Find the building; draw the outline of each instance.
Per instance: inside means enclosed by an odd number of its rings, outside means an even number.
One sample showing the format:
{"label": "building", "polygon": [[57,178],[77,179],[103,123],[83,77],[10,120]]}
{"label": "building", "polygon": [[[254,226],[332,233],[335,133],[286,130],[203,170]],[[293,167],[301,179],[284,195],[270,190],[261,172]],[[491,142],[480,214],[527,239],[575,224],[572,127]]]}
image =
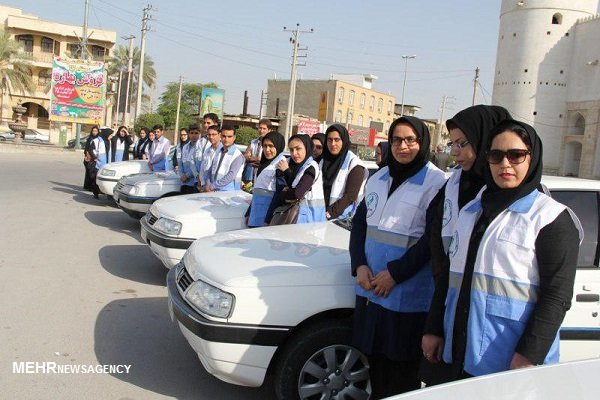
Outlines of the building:
{"label": "building", "polygon": [[600,178],[600,41],[600,18],[596,15],[598,8],[598,0],[503,0],[501,5],[496,67],[492,103],[506,107],[515,118],[533,125],[542,139],[544,147],[544,169],[546,173],[572,175],[589,178]]}
{"label": "building", "polygon": [[[372,89],[372,83],[377,77],[369,74],[363,75],[332,74],[328,80],[297,80],[294,114],[302,114],[329,124],[338,123],[349,124],[364,127],[377,126],[378,132],[385,134],[394,118],[394,110],[395,98],[390,94],[382,93]],[[289,95],[290,80],[275,80],[268,80],[266,115],[281,116],[287,111]],[[281,126],[286,126],[285,115],[280,122]]]}
{"label": "building", "polygon": [[[82,35],[82,26],[71,25],[42,20],[36,16],[23,13],[21,9],[0,5],[0,22],[7,33],[21,45],[24,53],[32,68],[35,91],[31,93],[16,93],[8,92],[2,94],[3,116],[2,125],[12,119],[12,107],[21,101],[28,111],[22,119],[27,122],[29,128],[45,130],[50,131],[51,142],[58,142],[58,133],[60,126],[49,121],[48,114],[50,99],[50,84],[53,56],[68,57],[79,57],[80,53],[79,39]],[[116,32],[89,27],[87,32],[93,32],[89,39],[88,52],[93,60],[103,61],[110,57],[116,40]],[[71,124],[62,124],[67,130],[71,130]],[[109,120],[111,112],[106,112]],[[111,108],[107,101],[107,109]]]}

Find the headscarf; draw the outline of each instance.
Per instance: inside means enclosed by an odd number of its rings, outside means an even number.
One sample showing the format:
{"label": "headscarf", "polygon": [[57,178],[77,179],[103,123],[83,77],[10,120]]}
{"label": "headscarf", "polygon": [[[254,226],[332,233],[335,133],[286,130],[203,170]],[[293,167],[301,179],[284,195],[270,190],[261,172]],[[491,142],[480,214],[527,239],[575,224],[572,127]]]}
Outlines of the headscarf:
{"label": "headscarf", "polygon": [[389,151],[389,142],[385,141],[380,141],[377,145],[381,150],[381,162],[378,166],[378,170],[386,166],[388,161],[387,159]]}
{"label": "headscarf", "polygon": [[511,189],[503,189],[497,186],[492,177],[489,165],[485,172],[485,182],[487,187],[482,196],[482,200],[483,216],[486,220],[488,224],[499,214],[516,201],[526,196],[540,187],[543,166],[542,161],[542,143],[534,128],[522,122],[511,120],[505,120],[500,123],[491,131],[489,140],[485,147],[486,151],[490,149],[493,138],[506,131],[518,127],[525,131],[531,143],[529,150],[531,151],[531,159],[529,168],[526,176],[523,181],[518,187]]}
{"label": "headscarf", "polygon": [[[316,139],[317,140],[321,143],[323,151],[325,151],[324,150],[326,146],[326,136],[324,133],[320,132],[315,134],[311,137],[311,141]],[[316,158],[314,158],[314,161],[318,163],[322,160],[323,156],[323,152],[322,152],[320,156]]]}
{"label": "headscarf", "polygon": [[179,140],[179,148],[182,149],[190,140],[189,132],[186,140],[182,140],[181,136],[181,132],[180,131]]}
{"label": "headscarf", "polygon": [[288,164],[292,172],[292,181],[294,180],[300,169],[305,163],[308,159],[312,159],[312,140],[308,135],[304,134],[295,134],[290,137],[288,141],[288,145],[292,140],[296,139],[301,141],[305,147],[306,151],[306,156],[301,162],[297,163],[290,157]]}
{"label": "headscarf", "polygon": [[[100,132],[98,126],[93,126],[86,140],[84,151],[91,153],[91,144],[92,140],[100,134]],[[92,133],[94,129],[94,128],[98,129],[98,135],[96,136],[95,137]]]}
{"label": "headscarf", "polygon": [[[261,138],[261,143],[263,147],[263,151],[261,157],[259,166],[257,172],[257,177],[273,160],[273,159],[283,152],[285,148],[285,137],[278,132],[268,132],[265,136]],[[276,151],[276,156],[272,159],[267,159],[264,153],[264,141],[268,139],[271,141],[275,147]]]}
{"label": "headscarf", "polygon": [[476,156],[473,166],[469,171],[462,171],[459,187],[459,194],[458,203],[460,209],[476,196],[485,183],[484,178],[484,171],[489,168],[485,154],[490,132],[501,121],[507,119],[511,119],[511,116],[505,108],[498,106],[476,105],[465,109],[459,112],[452,118],[445,122],[448,130],[455,127],[462,131],[472,147]]}
{"label": "headscarf", "polygon": [[349,134],[345,127],[339,124],[334,124],[327,128],[326,133],[326,138],[330,132],[338,132],[339,135],[342,141],[342,147],[340,151],[337,155],[333,155],[329,150],[328,146],[324,146],[322,155],[323,163],[322,170],[324,194],[326,205],[329,205],[329,201],[332,187],[336,178],[349,150],[350,144],[350,139]]}
{"label": "headscarf", "polygon": [[396,126],[401,123],[407,124],[412,128],[418,139],[420,147],[416,156],[412,161],[407,164],[401,164],[394,158],[393,151],[388,151],[387,162],[392,182],[388,193],[388,197],[407,179],[416,174],[426,165],[429,160],[430,144],[430,133],[423,121],[416,117],[410,116],[403,116],[392,122],[388,132],[388,142],[392,143],[393,132]]}

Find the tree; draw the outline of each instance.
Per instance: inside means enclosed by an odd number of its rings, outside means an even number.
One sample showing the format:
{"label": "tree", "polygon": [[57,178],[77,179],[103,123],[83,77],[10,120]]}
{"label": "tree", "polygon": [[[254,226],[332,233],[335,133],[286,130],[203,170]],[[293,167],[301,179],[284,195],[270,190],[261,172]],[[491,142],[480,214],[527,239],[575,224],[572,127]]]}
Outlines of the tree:
{"label": "tree", "polygon": [[[191,115],[199,112],[200,107],[201,95],[203,87],[214,88],[218,88],[217,84],[211,82],[206,84],[184,83],[182,87],[181,105],[180,110],[179,127],[186,127],[195,122]],[[179,89],[179,82],[171,82],[167,84],[166,89],[159,98],[160,102],[157,111],[164,119],[166,127],[174,128],[175,124]]]}
{"label": "tree", "polygon": [[0,121],[3,117],[3,101],[5,93],[9,93],[14,92],[29,93],[33,92],[35,88],[32,76],[32,70],[28,62],[24,61],[20,50],[20,46],[15,40],[11,38],[9,33],[4,31],[0,30],[0,88],[1,92],[0,99]]}
{"label": "tree", "polygon": [[235,144],[248,145],[251,140],[259,137],[259,133],[257,129],[247,126],[241,126],[236,131],[236,137]]}
{"label": "tree", "polygon": [[[113,56],[108,59],[107,64],[107,70],[108,76],[118,78],[119,72],[122,71],[120,109],[123,113],[125,105],[127,74],[129,50],[129,46],[120,45],[113,51]],[[133,51],[132,76],[130,87],[130,91],[131,95],[129,104],[132,109],[136,102],[136,96],[139,78],[138,80],[140,57],[140,51],[138,47],[134,47]],[[154,62],[148,54],[144,54],[144,60],[143,83],[146,88],[151,88],[156,82],[156,72],[154,68]],[[150,100],[150,95],[142,95],[142,106]]]}
{"label": "tree", "polygon": [[134,127],[136,133],[143,127],[151,129],[155,125],[164,125],[164,121],[161,115],[154,113],[148,113],[144,114],[141,114],[136,120]]}

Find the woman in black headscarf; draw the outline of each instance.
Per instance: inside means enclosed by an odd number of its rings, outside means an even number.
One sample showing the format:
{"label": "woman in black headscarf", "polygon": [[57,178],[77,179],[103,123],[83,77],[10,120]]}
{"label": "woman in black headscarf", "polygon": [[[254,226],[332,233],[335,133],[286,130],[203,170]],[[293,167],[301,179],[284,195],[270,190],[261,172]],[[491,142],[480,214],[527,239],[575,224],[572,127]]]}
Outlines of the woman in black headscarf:
{"label": "woman in black headscarf", "polygon": [[178,168],[182,162],[181,160],[183,152],[183,147],[190,141],[188,132],[186,128],[181,128],[179,135],[179,142],[176,147],[173,155],[171,160],[174,170]]}
{"label": "woman in black headscarf", "polygon": [[387,158],[389,149],[389,145],[387,141],[382,141],[377,144],[376,151],[376,159],[375,161],[378,166],[378,170],[386,166],[387,166]]}
{"label": "woman in black headscarf", "polygon": [[131,139],[128,133],[126,126],[120,126],[117,130],[117,134],[113,136],[110,142],[111,148],[111,162],[125,161],[129,159],[129,148],[132,143]]}
{"label": "woman in black headscarf", "polygon": [[327,219],[346,218],[352,217],[358,204],[357,199],[362,196],[364,185],[368,177],[368,173],[361,160],[350,150],[350,139],[349,134],[345,127],[339,124],[333,124],[326,131],[326,145],[323,152],[323,158],[320,164],[323,176],[323,185]]}
{"label": "woman in black headscarf", "polygon": [[257,171],[257,176],[254,183],[253,191],[252,202],[246,213],[246,224],[250,227],[259,227],[265,225],[265,220],[267,216],[275,197],[277,164],[284,157],[283,152],[285,148],[285,138],[279,132],[270,132],[261,138],[262,153],[259,165]]}
{"label": "woman in black headscarf", "polygon": [[315,134],[311,137],[312,143],[312,157],[315,162],[320,163],[326,143],[326,135],[321,132]]}
{"label": "woman in black headscarf", "polygon": [[418,366],[421,356],[420,344],[425,320],[434,286],[431,270],[427,257],[412,260],[410,275],[395,270],[395,264],[422,234],[426,226],[425,212],[430,202],[445,182],[444,173],[428,161],[430,148],[430,136],[426,126],[418,117],[400,117],[391,124],[388,135],[391,150],[388,156],[388,165],[377,172],[366,182],[365,197],[354,216],[349,248],[351,257],[352,274],[357,277],[356,286],[356,305],[354,314],[353,345],[369,356],[373,398],[380,398],[419,388],[421,383],[417,376]]}
{"label": "woman in black headscarf", "polygon": [[443,359],[453,366],[454,378],[481,375],[534,365],[558,362],[558,332],[572,297],[579,243],[582,236],[579,222],[569,209],[538,190],[540,186],[542,171],[542,144],[533,127],[521,122],[506,119],[493,129],[486,145],[488,166],[484,172],[486,189],[463,209],[459,215],[449,252],[451,281],[447,291],[444,324]]}
{"label": "woman in black headscarf", "polygon": [[146,149],[150,142],[148,135],[149,128],[141,127],[138,134],[140,138],[136,142],[133,149],[133,155],[134,159],[138,160],[142,160]]}

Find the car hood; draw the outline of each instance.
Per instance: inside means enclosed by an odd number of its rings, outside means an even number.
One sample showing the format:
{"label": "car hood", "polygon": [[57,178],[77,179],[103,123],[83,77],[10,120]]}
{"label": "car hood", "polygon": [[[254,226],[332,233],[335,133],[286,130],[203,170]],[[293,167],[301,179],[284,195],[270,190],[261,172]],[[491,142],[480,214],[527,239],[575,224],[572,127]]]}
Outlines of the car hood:
{"label": "car hood", "polygon": [[158,217],[165,217],[179,221],[184,223],[188,221],[196,221],[203,218],[223,219],[230,218],[239,218],[243,216],[248,207],[251,202],[252,197],[248,192],[241,191],[230,191],[202,193],[163,198],[154,203],[151,210],[154,215]]}
{"label": "car hood", "polygon": [[123,183],[127,185],[150,185],[154,184],[161,185],[168,181],[178,181],[179,177],[175,171],[160,171],[162,172],[139,173],[126,177]]}
{"label": "car hood", "polygon": [[354,281],[350,272],[350,259],[348,248],[350,232],[332,222],[267,227],[227,232],[196,240],[185,254],[183,261],[187,270],[194,280],[202,280],[220,287],[270,287],[340,285],[353,285]]}
{"label": "car hood", "polygon": [[98,172],[99,176],[102,176],[101,172],[105,169],[108,170],[114,170],[116,175],[112,176],[117,179],[128,175],[146,172],[149,172],[148,162],[145,160],[131,160],[127,161],[114,162],[106,165]]}

